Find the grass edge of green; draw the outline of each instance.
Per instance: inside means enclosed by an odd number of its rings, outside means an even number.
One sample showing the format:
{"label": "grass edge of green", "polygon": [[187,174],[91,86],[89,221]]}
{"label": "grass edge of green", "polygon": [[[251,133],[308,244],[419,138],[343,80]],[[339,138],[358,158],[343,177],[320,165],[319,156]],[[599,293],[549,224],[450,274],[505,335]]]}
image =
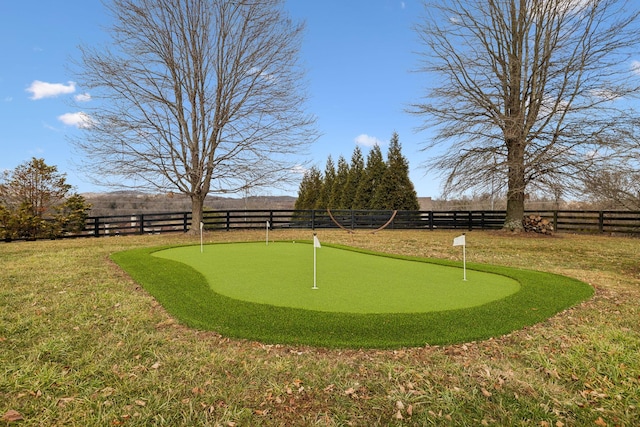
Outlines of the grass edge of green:
{"label": "grass edge of green", "polygon": [[[552,273],[486,264],[467,263],[467,269],[503,275],[520,282],[521,290],[503,299],[467,309],[424,313],[398,314],[362,314],[321,312],[245,302],[223,296],[212,291],[203,275],[185,264],[151,256],[152,252],[185,245],[168,245],[132,249],[111,254],[111,259],[147,291],[173,316],[188,327],[213,331],[232,338],[255,340],[269,344],[307,345],[332,348],[394,348],[452,344],[489,339],[538,323],[591,297],[595,290],[588,284],[573,278]],[[461,268],[461,262],[449,260],[390,254],[342,245],[322,243],[326,246],[373,255]]]}

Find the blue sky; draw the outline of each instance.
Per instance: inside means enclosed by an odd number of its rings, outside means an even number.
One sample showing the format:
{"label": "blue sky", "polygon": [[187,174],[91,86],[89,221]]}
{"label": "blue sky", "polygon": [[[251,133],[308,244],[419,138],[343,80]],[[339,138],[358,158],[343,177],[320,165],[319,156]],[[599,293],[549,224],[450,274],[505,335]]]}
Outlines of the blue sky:
{"label": "blue sky", "polygon": [[[414,132],[421,120],[403,111],[410,103],[418,101],[423,92],[425,75],[411,72],[417,68],[419,44],[412,28],[422,13],[420,0],[287,0],[286,8],[293,18],[305,20],[307,25],[301,60],[307,69],[310,95],[309,112],[317,116],[321,137],[311,149],[313,162],[322,170],[329,154],[336,160],[342,154],[348,161],[357,143],[366,155],[372,143],[380,143],[384,153],[393,131],[398,132],[404,155],[408,158],[411,170],[410,174],[419,196],[438,196],[440,183],[419,166],[428,157],[419,148],[430,135]],[[43,158],[47,164],[56,166],[80,192],[109,190],[94,186],[76,168],[83,155],[75,151],[66,138],[78,132],[82,121],[81,111],[71,105],[73,101],[90,102],[90,95],[75,83],[69,66],[72,59],[78,57],[77,45],[102,43],[108,38],[103,28],[109,24],[109,18],[100,0],[66,0],[62,2],[35,0],[0,0],[0,50],[2,57],[0,72],[0,170],[12,169],[34,157]],[[296,187],[289,195],[296,195]]]}

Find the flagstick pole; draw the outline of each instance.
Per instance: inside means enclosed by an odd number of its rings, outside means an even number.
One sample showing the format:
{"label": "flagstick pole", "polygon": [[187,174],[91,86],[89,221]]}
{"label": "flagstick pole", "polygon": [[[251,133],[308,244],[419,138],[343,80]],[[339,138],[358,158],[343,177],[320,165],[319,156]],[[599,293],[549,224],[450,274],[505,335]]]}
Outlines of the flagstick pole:
{"label": "flagstick pole", "polygon": [[313,288],[311,289],[318,289],[317,286],[317,280],[316,282],[317,274],[317,270],[316,265],[317,267],[316,256],[317,247],[316,242],[316,235],[314,232],[314,242],[313,246],[314,250],[313,261],[313,276],[314,274],[313,281]]}
{"label": "flagstick pole", "polygon": [[200,222],[200,239],[201,253],[203,253],[203,226],[204,226],[203,222]]}
{"label": "flagstick pole", "polygon": [[466,274],[466,242],[464,246],[463,244],[463,281],[467,281]]}
{"label": "flagstick pole", "polygon": [[269,239],[269,228],[270,224],[269,221],[266,221],[266,244],[268,247]]}

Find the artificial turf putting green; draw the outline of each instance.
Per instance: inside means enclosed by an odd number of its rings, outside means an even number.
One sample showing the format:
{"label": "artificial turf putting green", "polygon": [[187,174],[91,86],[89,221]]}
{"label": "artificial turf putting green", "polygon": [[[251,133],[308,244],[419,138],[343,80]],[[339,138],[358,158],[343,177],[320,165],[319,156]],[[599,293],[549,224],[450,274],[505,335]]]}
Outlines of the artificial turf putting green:
{"label": "artificial turf putting green", "polygon": [[[314,310],[244,300],[214,291],[207,277],[198,269],[181,262],[154,255],[170,247],[135,249],[112,254],[112,259],[162,304],[166,310],[186,325],[195,328],[215,331],[226,336],[256,340],[266,343],[301,344],[330,347],[369,348],[389,348],[458,343],[495,337],[539,322],[593,295],[593,288],[585,283],[568,277],[542,272],[482,264],[467,263],[469,281],[461,283],[473,287],[474,276],[481,272],[505,277],[516,281],[520,289],[503,297],[479,305],[441,311],[356,313],[353,308],[347,312]],[[318,250],[318,290],[311,290],[310,268],[311,259],[304,259],[305,278],[296,283],[313,297],[313,291],[320,295],[329,291],[322,265],[327,265],[328,248],[336,249],[335,256],[346,256],[341,250],[348,250],[371,257],[377,263],[386,258],[408,261],[401,267],[422,263],[449,267],[457,283],[461,281],[459,262],[375,253],[370,251],[323,243],[323,247]],[[204,252],[243,250],[244,243],[207,245]],[[184,247],[195,258],[201,255],[199,246]],[[238,267],[223,266],[222,255],[218,267],[234,270],[229,275],[237,274]],[[312,244],[297,242],[303,249],[312,254]],[[242,259],[239,265],[245,267],[255,260]],[[216,270],[215,265],[203,270]],[[415,291],[411,297],[417,298]]]}
{"label": "artificial turf putting green", "polygon": [[235,299],[257,303],[311,310],[352,313],[413,313],[462,309],[480,305],[503,298],[518,291],[521,285],[512,278],[487,272],[470,271],[463,282],[463,271],[459,268],[374,255],[326,246],[317,250],[317,289],[313,289],[313,248],[310,244],[288,242],[258,243],[244,243],[207,245],[202,253],[199,246],[178,247],[156,252],[154,256],[183,263],[202,273],[214,292]]}

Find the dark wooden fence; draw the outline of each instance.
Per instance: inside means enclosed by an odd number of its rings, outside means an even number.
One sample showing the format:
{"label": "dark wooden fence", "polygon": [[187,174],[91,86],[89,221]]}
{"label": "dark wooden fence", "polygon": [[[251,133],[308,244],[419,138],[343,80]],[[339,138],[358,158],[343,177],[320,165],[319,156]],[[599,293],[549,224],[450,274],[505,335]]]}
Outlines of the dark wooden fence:
{"label": "dark wooden fence", "polygon": [[[206,230],[228,230],[265,228],[268,222],[270,229],[300,228],[305,229],[325,229],[341,227],[348,230],[375,230],[387,225],[385,229],[420,229],[427,230],[446,229],[469,230],[489,230],[501,228],[506,215],[505,211],[398,211],[393,217],[393,212],[388,210],[337,210],[331,212],[331,216],[324,210],[225,210],[223,211],[208,211],[204,213],[203,223]],[[188,211],[187,212],[162,213],[91,217],[87,218],[85,228],[82,232],[68,233],[63,237],[93,237],[136,234],[149,234],[173,232],[185,232],[191,227],[191,215]],[[615,234],[640,236],[640,212],[620,211],[527,211],[527,215],[539,215],[551,221],[556,232]]]}

